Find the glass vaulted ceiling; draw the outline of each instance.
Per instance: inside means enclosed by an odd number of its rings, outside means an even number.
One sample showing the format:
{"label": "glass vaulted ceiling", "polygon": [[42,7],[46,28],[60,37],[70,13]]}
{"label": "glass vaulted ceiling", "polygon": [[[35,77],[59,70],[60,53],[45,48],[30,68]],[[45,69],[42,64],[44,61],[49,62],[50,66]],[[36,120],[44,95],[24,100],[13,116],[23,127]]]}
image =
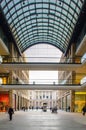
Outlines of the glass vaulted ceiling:
{"label": "glass vaulted ceiling", "polygon": [[81,10],[84,0],[0,0],[0,5],[8,23],[11,30],[18,46],[20,48],[21,52],[23,52],[29,47],[38,43],[48,43],[53,45],[60,49],[63,53],[66,51],[67,47],[69,42],[74,28]]}

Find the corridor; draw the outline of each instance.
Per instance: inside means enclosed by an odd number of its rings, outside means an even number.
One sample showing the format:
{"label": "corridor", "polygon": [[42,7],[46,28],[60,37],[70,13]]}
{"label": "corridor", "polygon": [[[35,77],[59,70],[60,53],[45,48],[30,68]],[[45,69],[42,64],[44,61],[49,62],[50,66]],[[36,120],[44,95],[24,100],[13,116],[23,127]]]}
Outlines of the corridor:
{"label": "corridor", "polygon": [[7,113],[0,113],[0,130],[86,130],[86,116],[82,116],[82,114],[80,113],[72,113],[61,111],[59,110],[57,114],[54,114],[49,111],[51,110],[46,111],[48,112],[44,112],[41,110],[29,110],[27,111],[21,111],[15,112],[14,116],[13,114],[13,119],[14,120],[10,121],[9,122],[8,115]]}

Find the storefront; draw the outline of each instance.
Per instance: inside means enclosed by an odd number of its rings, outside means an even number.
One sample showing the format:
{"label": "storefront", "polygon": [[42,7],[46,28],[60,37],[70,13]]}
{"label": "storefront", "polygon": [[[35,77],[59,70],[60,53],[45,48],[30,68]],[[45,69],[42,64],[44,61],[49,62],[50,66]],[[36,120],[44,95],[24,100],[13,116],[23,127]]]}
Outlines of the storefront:
{"label": "storefront", "polygon": [[1,92],[0,95],[0,112],[4,112],[8,109],[9,103],[9,96],[8,92]]}
{"label": "storefront", "polygon": [[82,107],[85,105],[86,101],[86,92],[75,92],[75,112],[81,112],[82,111]]}

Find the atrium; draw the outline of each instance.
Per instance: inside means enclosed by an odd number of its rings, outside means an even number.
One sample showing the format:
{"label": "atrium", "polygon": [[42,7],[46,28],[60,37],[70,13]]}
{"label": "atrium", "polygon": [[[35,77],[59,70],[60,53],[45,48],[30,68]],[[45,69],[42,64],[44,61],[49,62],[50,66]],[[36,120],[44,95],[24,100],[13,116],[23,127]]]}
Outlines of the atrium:
{"label": "atrium", "polygon": [[[47,103],[49,108],[55,106],[55,105],[62,110],[67,111],[68,106],[70,106],[70,112],[81,112],[84,105],[85,105],[86,101],[86,55],[85,57],[86,51],[86,0],[0,0],[0,111],[5,112],[8,106],[12,106],[15,111],[20,110],[23,106],[30,107],[42,107],[43,103]],[[29,71],[46,71],[57,71],[58,75],[58,82],[54,82],[46,84],[41,83],[37,85],[33,80],[33,83],[29,83]],[[35,61],[36,58],[34,50],[34,55],[31,62],[29,59],[27,62],[27,57],[31,58],[29,55],[25,55],[25,52],[33,47],[37,51],[41,50],[34,47],[43,45],[49,45],[53,47],[61,52],[61,57],[57,53],[54,61],[50,61],[49,58],[52,59],[52,55],[40,57],[41,55],[38,56],[39,61],[37,60]],[[55,94],[57,99],[53,98],[53,102],[47,99],[53,97]],[[40,99],[44,98],[40,104],[36,98]],[[33,101],[32,99],[33,95],[36,95]],[[34,90],[34,94],[33,94],[32,90]],[[59,56],[59,61],[57,60]],[[45,52],[45,49],[42,50]],[[51,55],[51,49],[50,52]],[[46,96],[46,101],[45,99]]]}

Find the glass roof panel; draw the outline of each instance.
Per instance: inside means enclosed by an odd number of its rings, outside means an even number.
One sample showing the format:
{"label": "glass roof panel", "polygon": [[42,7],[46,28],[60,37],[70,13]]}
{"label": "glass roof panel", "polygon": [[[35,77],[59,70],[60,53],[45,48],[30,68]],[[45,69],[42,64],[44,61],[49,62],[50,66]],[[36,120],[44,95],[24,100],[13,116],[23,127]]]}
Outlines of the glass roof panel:
{"label": "glass roof panel", "polygon": [[80,13],[80,11],[83,5],[84,0],[42,0],[0,0],[0,5],[8,23],[11,31],[12,31],[14,38],[17,43],[18,47],[20,48],[22,52],[32,45],[39,43],[48,43],[54,45],[58,48],[64,53],[66,50],[73,32],[73,30],[78,19],[78,17]]}

